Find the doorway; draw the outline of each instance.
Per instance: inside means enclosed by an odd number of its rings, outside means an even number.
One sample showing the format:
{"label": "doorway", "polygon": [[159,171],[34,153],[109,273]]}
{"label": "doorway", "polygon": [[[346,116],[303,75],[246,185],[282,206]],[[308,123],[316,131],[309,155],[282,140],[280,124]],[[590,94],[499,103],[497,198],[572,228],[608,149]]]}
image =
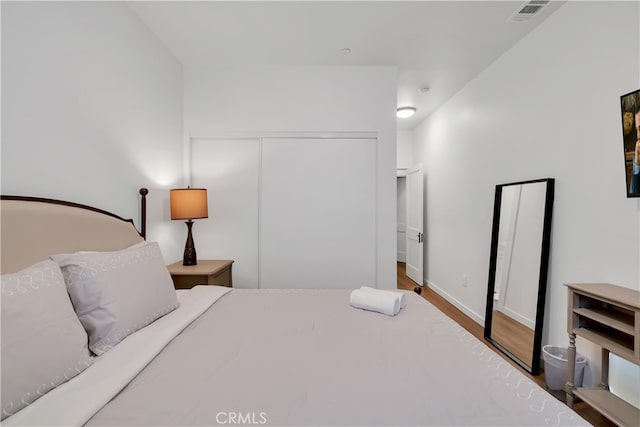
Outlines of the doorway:
{"label": "doorway", "polygon": [[398,176],[397,179],[397,261],[404,263],[406,262],[406,222],[407,218],[406,191],[406,176]]}

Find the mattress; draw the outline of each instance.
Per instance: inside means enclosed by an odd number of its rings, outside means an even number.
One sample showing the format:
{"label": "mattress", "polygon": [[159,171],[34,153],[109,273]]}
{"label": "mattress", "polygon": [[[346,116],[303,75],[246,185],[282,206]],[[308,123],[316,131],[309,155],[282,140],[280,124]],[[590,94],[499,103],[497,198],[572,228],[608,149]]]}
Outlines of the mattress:
{"label": "mattress", "polygon": [[[366,426],[440,425],[465,426],[588,425],[583,419],[422,298],[413,293],[407,293],[407,307],[394,317],[356,309],[349,305],[349,290],[218,290],[215,286],[198,287],[180,298],[183,320],[177,322],[169,315],[159,320],[158,334],[171,327],[182,331],[151,338],[154,345],[139,339],[148,327],[126,339],[88,370],[103,369],[105,378],[121,375],[119,364],[107,360],[118,347],[131,347],[123,358],[143,356],[135,373],[123,377],[114,388],[92,404],[95,409],[74,421],[70,418],[49,421],[63,424],[165,426],[241,424],[296,426],[316,425],[327,426],[359,425]],[[207,304],[202,296],[191,296],[194,290],[204,295],[215,291],[220,293]],[[195,315],[184,317],[185,309],[193,302],[200,307]],[[146,349],[156,346],[153,356],[144,356]],[[68,383],[73,396],[74,379]],[[49,409],[63,405],[49,402]],[[129,343],[140,340],[137,348]],[[92,374],[85,371],[78,379]]]}

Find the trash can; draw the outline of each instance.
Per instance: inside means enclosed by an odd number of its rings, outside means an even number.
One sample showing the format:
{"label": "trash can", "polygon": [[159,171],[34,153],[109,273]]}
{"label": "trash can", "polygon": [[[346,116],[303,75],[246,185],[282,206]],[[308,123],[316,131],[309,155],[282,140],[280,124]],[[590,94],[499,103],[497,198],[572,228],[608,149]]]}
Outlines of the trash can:
{"label": "trash can", "polygon": [[[568,364],[568,349],[566,348],[547,345],[543,347],[543,359],[545,363],[545,379],[548,390],[563,390],[567,380]],[[583,373],[587,360],[583,355],[576,353],[576,358],[574,376],[574,383],[577,388],[582,385]]]}

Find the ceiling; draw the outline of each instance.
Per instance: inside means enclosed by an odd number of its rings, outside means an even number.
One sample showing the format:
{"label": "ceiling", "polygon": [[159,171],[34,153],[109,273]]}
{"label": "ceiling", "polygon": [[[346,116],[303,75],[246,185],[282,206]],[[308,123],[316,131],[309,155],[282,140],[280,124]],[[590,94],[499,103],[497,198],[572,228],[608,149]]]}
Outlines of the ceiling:
{"label": "ceiling", "polygon": [[[396,66],[398,70],[398,106],[415,106],[418,110],[414,118],[398,119],[398,129],[411,129],[463,87],[468,82],[561,6],[565,2],[553,1],[529,20],[518,22],[509,19],[526,1],[477,1],[295,1],[274,2],[258,1],[168,1],[128,2],[129,6],[186,67],[307,66]],[[430,87],[427,92],[420,92],[420,87]]]}

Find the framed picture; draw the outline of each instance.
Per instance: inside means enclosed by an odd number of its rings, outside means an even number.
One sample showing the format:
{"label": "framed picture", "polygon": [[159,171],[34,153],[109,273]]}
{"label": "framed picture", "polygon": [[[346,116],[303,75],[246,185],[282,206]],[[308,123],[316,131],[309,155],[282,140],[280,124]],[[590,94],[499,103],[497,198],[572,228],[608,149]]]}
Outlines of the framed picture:
{"label": "framed picture", "polygon": [[623,137],[624,160],[626,180],[627,197],[640,197],[640,89],[622,96],[621,97],[621,110]]}

